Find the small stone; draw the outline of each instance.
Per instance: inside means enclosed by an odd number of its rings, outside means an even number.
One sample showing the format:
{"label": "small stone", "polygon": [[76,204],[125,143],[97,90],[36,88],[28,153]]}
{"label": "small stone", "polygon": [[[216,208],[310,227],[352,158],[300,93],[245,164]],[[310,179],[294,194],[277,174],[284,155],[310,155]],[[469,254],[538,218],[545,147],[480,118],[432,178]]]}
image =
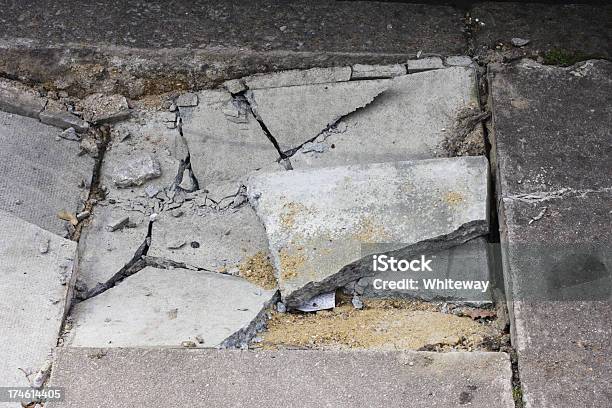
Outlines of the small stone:
{"label": "small stone", "polygon": [[76,215],[78,221],[81,221],[89,217],[90,215],[90,211],[84,210],[86,211],[81,212]]}
{"label": "small stone", "polygon": [[198,335],[196,335],[195,338],[198,343],[203,344],[204,342],[204,338],[202,336]]}
{"label": "small stone", "polygon": [[184,211],[180,209],[175,209],[171,211],[171,215],[176,218],[178,218],[184,215]]}
{"label": "small stone", "polygon": [[362,301],[358,296],[354,296],[351,301],[354,308],[359,310],[363,309],[364,305]]}
{"label": "small stone", "polygon": [[287,26],[282,26],[278,29],[282,32],[283,32],[287,30]]}
{"label": "small stone", "polygon": [[41,242],[39,246],[39,251],[41,254],[45,254],[48,253],[49,250],[50,240],[46,238],[44,238]]}
{"label": "small stone", "polygon": [[187,348],[193,348],[197,347],[196,343],[192,341],[183,341],[182,343],[181,341],[181,346]]}
{"label": "small stone", "polygon": [[129,221],[129,216],[125,216],[123,217],[112,221],[107,225],[107,229],[112,232],[123,228],[128,225]]}
{"label": "small stone", "polygon": [[278,313],[286,313],[287,310],[285,304],[281,302],[278,302],[276,305],[276,309]]}
{"label": "small stone", "polygon": [[237,94],[246,90],[247,88],[243,80],[241,79],[232,79],[234,80],[229,80],[225,82],[223,84],[226,90],[232,94]]}
{"label": "small stone", "polygon": [[179,186],[182,190],[189,191],[194,191],[196,188],[195,184],[188,169],[184,170],[181,182]]}
{"label": "small stone", "polygon": [[517,37],[513,38],[511,40],[512,45],[516,47],[522,47],[530,43],[530,40]]}
{"label": "small stone", "polygon": [[198,98],[197,94],[193,93],[186,93],[179,96],[176,101],[176,105],[179,107],[193,107],[198,105]]}
{"label": "small stone", "polygon": [[149,185],[145,187],[145,193],[149,196],[147,197],[152,198],[156,196],[159,192],[160,191],[159,188],[153,185]]}
{"label": "small stone", "polygon": [[173,241],[167,244],[167,248],[170,249],[179,249],[182,247],[186,244],[185,240],[175,240],[177,241]]}
{"label": "small stone", "polygon": [[156,213],[152,213],[149,217],[150,222],[155,222],[157,220],[158,216],[158,214]]}
{"label": "small stone", "polygon": [[170,112],[174,112],[178,109],[176,104],[172,103],[169,107],[168,109]]}
{"label": "small stone", "polygon": [[126,161],[115,168],[113,174],[112,179],[115,185],[120,188],[124,188],[141,185],[148,180],[160,177],[162,172],[160,163],[158,161],[152,154],[144,154],[143,155],[129,158]]}
{"label": "small stone", "polygon": [[81,139],[74,128],[72,127],[71,127],[67,129],[60,133],[60,137],[67,140],[78,141]]}

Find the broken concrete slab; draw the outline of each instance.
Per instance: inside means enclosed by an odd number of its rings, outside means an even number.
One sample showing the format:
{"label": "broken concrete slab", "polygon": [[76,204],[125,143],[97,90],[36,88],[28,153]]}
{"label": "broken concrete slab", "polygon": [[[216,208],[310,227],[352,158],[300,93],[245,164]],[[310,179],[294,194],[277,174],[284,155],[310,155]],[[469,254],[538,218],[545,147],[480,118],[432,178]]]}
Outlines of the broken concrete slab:
{"label": "broken concrete slab", "polygon": [[152,346],[187,347],[213,347],[222,345],[226,340],[241,331],[254,330],[251,323],[273,297],[274,291],[266,291],[241,278],[215,273],[182,269],[162,269],[147,267],[128,277],[119,284],[96,296],[75,305],[72,312],[73,327],[66,339],[66,344],[75,347],[148,347]]}
{"label": "broken concrete slab", "polygon": [[161,212],[152,227],[152,240],[148,255],[164,258],[213,271],[238,275],[245,265],[260,254],[268,255],[268,246],[267,237],[263,226],[252,209],[244,201],[235,206],[232,198],[220,204],[226,209],[215,209],[206,199],[204,193],[199,193],[194,200],[184,203],[180,208],[182,215],[178,218],[168,211]]}
{"label": "broken concrete slab", "polygon": [[[389,270],[377,273],[373,276],[365,277],[356,282],[355,290],[358,295],[367,298],[414,298],[429,301],[446,301],[479,305],[493,302],[493,291],[496,287],[488,260],[488,244],[486,238],[480,237],[466,243],[432,255],[426,258],[432,260],[429,272],[417,271],[395,271]],[[474,284],[473,288],[458,288],[456,283],[448,283],[445,287],[441,282],[450,279],[455,282],[470,282]],[[410,278],[415,282],[414,289],[410,287],[409,282]],[[428,282],[434,282],[434,287],[428,287]]]}
{"label": "broken concrete slab", "polygon": [[524,401],[528,407],[584,405],[584,400],[596,407],[609,405],[610,385],[607,376],[612,370],[609,356],[612,288],[610,248],[611,236],[609,222],[612,211],[612,186],[609,179],[610,168],[609,132],[610,112],[602,107],[609,105],[612,65],[609,61],[587,61],[570,68],[548,67],[525,60],[516,64],[494,68],[489,77],[493,111],[492,156],[496,169],[500,204],[498,209],[506,291],[511,318],[513,343],[517,350]]}
{"label": "broken concrete slab", "polygon": [[182,131],[189,148],[192,170],[200,184],[200,188],[207,189],[209,185],[221,184],[229,182],[236,182],[236,189],[248,173],[266,168],[282,169],[275,163],[280,157],[272,142],[268,138],[255,118],[244,100],[232,97],[227,91],[204,91],[199,94],[199,106],[192,108],[181,108]]}
{"label": "broken concrete slab", "polygon": [[463,55],[465,56],[452,56],[446,57],[444,62],[448,66],[462,66],[466,67],[468,66],[472,66],[475,64],[473,60],[468,56]]}
{"label": "broken concrete slab", "polygon": [[407,70],[410,74],[424,71],[440,69],[444,68],[443,60],[439,57],[425,57],[420,59],[412,59],[407,61]]}
{"label": "broken concrete slab", "polygon": [[247,89],[262,89],[283,87],[327,83],[350,81],[351,77],[351,67],[332,67],[330,68],[314,68],[303,70],[298,70],[282,71],[269,74],[252,75],[242,79]]}
{"label": "broken concrete slab", "polygon": [[[462,112],[472,106],[477,107],[478,101],[475,71],[471,68],[455,67],[397,77],[390,81],[390,87],[367,107],[342,119],[338,125],[321,135],[311,144],[305,145],[290,158],[293,169],[299,169],[351,164],[382,162],[433,158],[450,154],[444,148],[444,141],[453,135]],[[480,142],[484,148],[484,139]]]}
{"label": "broken concrete slab", "polygon": [[[361,165],[258,175],[251,177],[248,184],[249,199],[265,226],[283,300],[288,306],[293,307],[317,294],[329,291],[365,276],[372,275],[369,256],[364,266],[357,263],[366,255],[403,249],[430,239],[438,240],[444,244],[451,242],[457,244],[488,232],[487,197],[488,163],[485,157],[465,157],[459,158]],[[388,243],[371,251],[366,245]],[[431,249],[435,245],[423,244],[418,251]]]}
{"label": "broken concrete slab", "polygon": [[57,213],[64,210],[72,214],[80,212],[89,193],[88,188],[93,173],[94,161],[86,155],[80,155],[79,143],[60,138],[61,130],[43,124],[31,118],[0,112],[0,178],[0,208],[54,233],[63,236],[66,232],[63,221],[58,218]]}
{"label": "broken concrete slab", "polygon": [[249,91],[246,95],[255,115],[264,122],[267,128],[279,144],[281,151],[286,151],[299,146],[317,136],[344,116],[368,105],[389,87],[390,80],[382,79],[380,80],[355,81],[255,90]]}
{"label": "broken concrete slab", "polygon": [[[98,284],[106,282],[110,278],[132,259],[147,237],[149,225],[149,218],[147,214],[118,205],[113,205],[106,203],[101,203],[96,206],[88,224],[83,228],[79,243],[79,279],[91,290]],[[116,224],[118,220],[124,220],[128,218],[126,224],[121,228],[111,229],[110,225]]]}
{"label": "broken concrete slab", "polygon": [[385,65],[375,65],[355,64],[352,68],[351,80],[360,79],[383,78],[389,78],[404,75],[407,73],[406,66],[401,64]]}
{"label": "broken concrete slab", "polygon": [[[609,58],[612,54],[609,37],[609,17],[612,12],[610,5],[567,4],[523,4],[519,7],[508,3],[484,2],[474,5],[470,13],[472,19],[478,18],[485,25],[478,24],[474,27],[473,34],[476,45],[476,53],[483,57],[489,49],[495,49],[500,43],[504,45],[502,49],[513,48],[511,42],[512,38],[519,37],[531,41],[528,45],[520,49],[514,49],[514,59],[521,55],[534,57],[539,56],[550,63],[567,65],[577,58],[581,60],[596,57]],[[573,27],[569,31],[566,27]]]}
{"label": "broken concrete slab", "polygon": [[[209,407],[236,407],[241,406],[264,407],[295,406],[298,400],[300,406],[318,406],[323,402],[336,407],[359,406],[405,407],[408,399],[412,406],[433,406],[445,408],[455,408],[464,404],[480,408],[513,408],[511,370],[508,356],[503,353],[443,353],[391,351],[383,352],[308,351],[304,350],[269,351],[143,349],[119,349],[101,350],[82,348],[62,348],[58,353],[50,386],[64,386],[69,384],[64,402],[52,402],[49,408],[92,406],[102,400],[118,408],[126,408],[136,404],[140,406],[184,406],[199,405],[204,398]],[[291,379],[292,387],[277,387],[280,378]],[[240,389],[228,388],[228,384],[240,384]],[[133,382],[134,372],[142,373]],[[105,383],[105,390],[94,384]],[[378,373],[373,379],[371,372]]]}
{"label": "broken concrete slab", "polygon": [[24,372],[36,372],[41,368],[56,345],[65,314],[70,306],[71,295],[75,277],[74,269],[76,261],[76,243],[62,238],[0,209],[0,252],[2,256],[0,264],[0,311],[0,335],[3,344],[0,353],[0,387],[29,387],[29,381]]}
{"label": "broken concrete slab", "polygon": [[39,114],[39,118],[42,123],[64,129],[73,128],[80,133],[86,132],[89,128],[89,123],[83,120],[77,116],[67,111],[44,110]]}
{"label": "broken concrete slab", "polygon": [[176,106],[179,107],[192,107],[197,106],[199,101],[198,96],[196,93],[184,93],[180,95],[179,95],[177,99],[176,100]]}

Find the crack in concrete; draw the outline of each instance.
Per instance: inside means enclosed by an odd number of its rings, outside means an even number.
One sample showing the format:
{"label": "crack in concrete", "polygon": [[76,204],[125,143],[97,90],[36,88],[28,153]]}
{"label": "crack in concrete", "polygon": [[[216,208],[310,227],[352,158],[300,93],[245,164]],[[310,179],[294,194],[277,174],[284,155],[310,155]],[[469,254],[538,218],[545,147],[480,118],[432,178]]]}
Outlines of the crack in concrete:
{"label": "crack in concrete", "polygon": [[[175,180],[174,187],[183,190],[181,191],[191,192],[196,191],[200,189],[200,183],[192,169],[191,159],[191,155],[189,149],[189,145],[185,139],[182,126],[183,122],[180,113],[180,108],[177,108],[176,113],[176,127],[182,142],[187,150],[187,154],[185,160],[181,159],[178,171]],[[190,184],[194,187],[190,189],[186,189],[182,187],[185,170],[187,170],[191,180]]]}
{"label": "crack in concrete", "polygon": [[[296,308],[313,297],[317,295],[335,290],[364,277],[369,277],[375,274],[371,267],[371,256],[368,255],[342,268],[336,273],[318,282],[310,282],[287,296],[284,302],[288,308]],[[480,221],[472,221],[462,225],[453,232],[418,242],[397,250],[387,252],[383,254],[400,259],[411,259],[417,256],[434,254],[465,243],[470,240],[488,233],[489,226]]]}
{"label": "crack in concrete", "polygon": [[233,100],[239,101],[245,104],[248,109],[257,121],[261,129],[265,134],[269,141],[273,144],[279,155],[279,162],[287,158],[282,151],[278,142],[272,134],[261,117],[259,115],[256,108],[246,96],[245,97],[247,90],[232,96]]}
{"label": "crack in concrete", "polygon": [[502,200],[513,200],[528,203],[538,203],[556,199],[560,199],[570,197],[585,197],[589,194],[612,193],[612,188],[590,189],[584,189],[562,188],[562,189],[551,191],[528,193],[513,195],[507,195],[501,196]]}

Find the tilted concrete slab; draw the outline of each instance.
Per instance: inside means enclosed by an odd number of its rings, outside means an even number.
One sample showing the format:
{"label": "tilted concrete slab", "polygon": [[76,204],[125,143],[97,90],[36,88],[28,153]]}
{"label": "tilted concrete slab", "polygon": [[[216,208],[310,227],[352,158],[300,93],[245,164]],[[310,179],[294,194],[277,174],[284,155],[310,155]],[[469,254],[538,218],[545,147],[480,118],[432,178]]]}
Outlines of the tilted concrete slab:
{"label": "tilted concrete slab", "polygon": [[182,269],[162,269],[146,267],[105,292],[75,305],[72,312],[73,327],[66,340],[67,345],[83,347],[142,347],[146,346],[193,347],[216,347],[239,331],[252,329],[251,323],[273,297],[274,291],[266,291],[241,278],[215,273]]}
{"label": "tilted concrete slab", "polygon": [[238,187],[248,173],[265,168],[281,169],[276,162],[280,157],[272,142],[268,138],[250,111],[246,102],[233,98],[227,91],[204,91],[199,94],[199,103],[197,107],[180,109],[183,124],[182,129],[190,151],[192,169],[200,184],[200,188],[206,189],[208,185],[235,182]]}
{"label": "tilted concrete slab", "polygon": [[495,69],[490,74],[494,127],[492,157],[495,161],[500,202],[499,213],[505,283],[512,321],[513,342],[518,352],[520,376],[526,407],[608,406],[612,392],[608,379],[612,366],[609,360],[612,311],[612,261],[610,257],[612,198],[611,169],[609,124],[612,118],[607,107],[611,90],[612,63],[605,61],[588,61],[569,68],[543,66],[527,61]]}
{"label": "tilted concrete slab", "polygon": [[[472,105],[477,106],[478,101],[475,71],[470,68],[456,67],[413,74],[394,78],[390,83],[389,89],[377,97],[375,101],[363,109],[344,118],[338,126],[296,152],[290,159],[293,168],[297,169],[350,164],[370,163],[430,158],[447,155],[441,144],[454,130],[456,120],[460,110]],[[293,125],[295,129],[302,129],[301,121]],[[295,109],[293,105],[287,105],[284,109]]]}
{"label": "tilted concrete slab", "polygon": [[0,350],[0,387],[28,387],[29,383],[23,370],[36,372],[41,368],[56,345],[64,316],[68,309],[75,275],[73,271],[76,260],[76,243],[62,238],[0,209],[0,277],[0,336],[2,343]]}
{"label": "tilted concrete slab", "polygon": [[[314,351],[296,350],[259,352],[231,350],[168,350],[63,348],[58,353],[50,385],[66,387],[66,401],[48,404],[51,408],[93,406],[102,401],[117,408],[127,408],[135,405],[156,407],[201,405],[204,400],[207,407],[310,407],[323,405],[336,407],[367,406],[391,407],[430,406],[454,408],[465,405],[482,408],[512,408],[511,371],[508,355],[500,353],[369,352]],[[278,386],[288,380],[287,386]]]}
{"label": "tilted concrete slab", "polygon": [[41,123],[34,119],[22,116],[0,112],[0,188],[0,208],[54,233],[63,236],[66,232],[64,222],[56,215],[63,210],[75,214],[83,208],[83,204],[88,195],[95,160],[86,155],[80,155],[79,142],[66,140],[59,137],[61,130]]}
{"label": "tilted concrete slab", "polygon": [[[489,263],[488,244],[486,238],[480,237],[463,244],[429,256],[432,261],[430,265],[431,271],[393,271],[389,270],[377,273],[373,276],[361,278],[356,284],[355,289],[360,296],[378,298],[415,298],[430,301],[445,301],[460,302],[477,305],[493,302],[493,291],[502,284],[495,281]],[[456,287],[452,286],[442,287],[442,281],[449,279],[455,282],[472,282],[473,288]],[[418,290],[412,289],[408,286],[403,287],[409,279],[413,279]],[[435,282],[433,287],[428,287],[429,282]],[[403,285],[399,287],[391,281]],[[389,283],[396,286],[389,288]]]}
{"label": "tilted concrete slab", "polygon": [[252,90],[246,94],[254,112],[264,123],[283,151],[298,147],[309,140],[314,138],[339,119],[348,114],[367,105],[389,87],[391,81],[384,79],[376,80],[341,82],[290,87]]}
{"label": "tilted concrete slab", "polygon": [[[374,252],[385,252],[409,247],[414,244],[432,239],[444,243],[474,237],[488,232],[487,198],[488,162],[484,156],[376,164],[266,174],[252,177],[248,185],[248,196],[265,226],[284,301],[293,306],[310,297],[371,274],[369,256],[363,268],[347,266]],[[382,249],[370,252],[363,244],[385,244]],[[431,250],[429,245],[425,244],[419,251]]]}
{"label": "tilted concrete slab", "polygon": [[153,224],[151,246],[147,255],[169,259],[212,271],[237,274],[243,265],[258,254],[268,254],[268,244],[265,230],[252,208],[245,203],[246,197],[237,206],[232,203],[236,200],[228,200],[226,209],[215,209],[204,198],[205,194],[199,194],[196,199],[185,203],[176,210],[162,212]]}

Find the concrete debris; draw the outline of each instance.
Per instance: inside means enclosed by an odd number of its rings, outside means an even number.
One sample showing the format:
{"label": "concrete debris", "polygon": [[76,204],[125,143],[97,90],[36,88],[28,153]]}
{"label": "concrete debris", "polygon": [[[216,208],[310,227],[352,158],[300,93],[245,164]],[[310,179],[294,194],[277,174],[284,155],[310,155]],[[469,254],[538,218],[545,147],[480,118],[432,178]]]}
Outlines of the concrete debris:
{"label": "concrete debris", "polygon": [[71,127],[67,129],[60,133],[60,137],[67,140],[78,141],[82,140],[81,139],[81,138],[73,127]]}
{"label": "concrete debris", "polygon": [[185,191],[192,192],[190,191],[195,191],[196,187],[196,185],[192,177],[191,172],[187,169],[183,171],[183,172],[181,180],[179,187]]}
{"label": "concrete debris", "polygon": [[308,85],[349,81],[351,78],[351,67],[332,67],[330,68],[314,68],[303,70],[296,70],[282,71],[269,74],[265,74],[255,75],[243,78],[246,88],[251,90]]}
{"label": "concrete debris", "polygon": [[45,254],[49,252],[50,240],[47,238],[43,238],[40,240],[39,251],[41,254]]}
{"label": "concrete debris", "polygon": [[[128,277],[118,285],[96,296],[76,305],[73,310],[74,327],[66,341],[68,345],[78,347],[125,347],[180,346],[187,340],[199,347],[216,347],[236,333],[247,328],[273,296],[274,291],[265,291],[241,278],[214,273],[181,269],[162,269],[148,267]],[[197,341],[196,336],[201,338],[205,334],[202,342]]]}
{"label": "concrete debris", "polygon": [[160,191],[160,190],[157,186],[151,185],[147,185],[144,190],[148,197],[151,198],[155,197]]}
{"label": "concrete debris", "polygon": [[389,78],[406,74],[407,72],[406,66],[401,64],[385,65],[373,65],[355,64],[352,68],[351,80],[360,79],[383,78]]}
{"label": "concrete debris", "polygon": [[234,98],[229,101],[222,110],[223,114],[225,115],[227,120],[236,123],[248,123],[250,115],[249,114],[249,106],[247,102],[243,99],[238,99]]}
{"label": "concrete debris", "polygon": [[351,302],[354,308],[359,310],[363,309],[364,305],[362,300],[361,300],[359,296],[355,295],[352,299]]}
{"label": "concrete debris", "polygon": [[124,216],[124,217],[114,220],[111,221],[107,226],[108,231],[115,231],[121,229],[125,227],[129,224],[129,216]]}
{"label": "concrete debris", "polygon": [[523,47],[530,43],[530,39],[526,39],[515,37],[516,38],[512,38],[511,41],[512,45],[516,47]]}
{"label": "concrete debris", "polygon": [[0,110],[9,113],[28,117],[38,119],[40,114],[44,109],[47,103],[47,99],[42,97],[35,91],[17,82],[0,78]]}
{"label": "concrete debris", "polygon": [[139,186],[145,183],[146,181],[160,177],[162,173],[160,164],[156,157],[151,154],[143,153],[135,157],[128,157],[125,162],[121,163],[114,168],[112,180],[115,185],[120,188],[127,188],[133,186]]}
{"label": "concrete debris", "polygon": [[286,306],[281,302],[277,302],[276,305],[276,310],[277,312],[282,314],[287,312]]}
{"label": "concrete debris", "polygon": [[426,57],[426,58],[410,60],[407,61],[407,70],[409,74],[419,72],[430,70],[440,69],[444,68],[443,60],[439,57]]}
{"label": "concrete debris", "polygon": [[198,99],[198,95],[195,93],[186,93],[179,95],[175,103],[178,107],[193,107],[197,106],[199,101]]}
{"label": "concrete debris", "polygon": [[[247,186],[249,199],[265,226],[283,300],[290,307],[294,307],[316,295],[333,290],[361,277],[372,275],[370,258],[366,254],[403,250],[409,254],[412,250],[430,251],[463,242],[488,232],[488,162],[482,157],[459,158],[373,164],[256,175],[250,178]],[[395,243],[383,245],[379,248],[378,243]]]}
{"label": "concrete debris", "polygon": [[83,133],[90,129],[89,123],[70,113],[66,111],[50,111],[46,110],[40,113],[39,118],[42,123],[61,128],[63,129],[74,128],[76,132]]}
{"label": "concrete debris", "polygon": [[84,152],[88,155],[93,158],[97,158],[99,154],[99,148],[95,138],[88,135],[83,137],[79,145],[80,150]]}
{"label": "concrete debris", "polygon": [[282,152],[298,147],[312,139],[347,115],[369,104],[390,86],[392,80],[386,79],[374,80],[354,81],[323,84],[307,85],[278,88],[249,90],[246,95],[254,112],[265,124],[278,143]]}
{"label": "concrete debris", "polygon": [[52,367],[52,363],[50,360],[46,360],[42,367],[37,371],[32,380],[30,380],[30,387],[37,389],[43,388],[42,387],[49,376],[51,372]]}
{"label": "concrete debris", "polygon": [[246,91],[247,89],[246,85],[242,79],[234,79],[232,80],[226,81],[223,85],[225,89],[233,95]]}
{"label": "concrete debris", "polygon": [[450,56],[445,59],[445,64],[448,66],[461,66],[466,67],[474,65],[474,62],[470,57],[466,56]]}
{"label": "concrete debris", "polygon": [[91,215],[90,211],[82,211],[76,215],[76,217],[78,221],[81,221],[87,218]]}
{"label": "concrete debris", "polygon": [[115,123],[129,118],[131,114],[130,108],[127,100],[124,96],[116,94],[108,96],[100,93],[96,93],[86,97],[85,99],[81,100],[79,105],[83,112],[83,118],[88,121],[95,124]]}

